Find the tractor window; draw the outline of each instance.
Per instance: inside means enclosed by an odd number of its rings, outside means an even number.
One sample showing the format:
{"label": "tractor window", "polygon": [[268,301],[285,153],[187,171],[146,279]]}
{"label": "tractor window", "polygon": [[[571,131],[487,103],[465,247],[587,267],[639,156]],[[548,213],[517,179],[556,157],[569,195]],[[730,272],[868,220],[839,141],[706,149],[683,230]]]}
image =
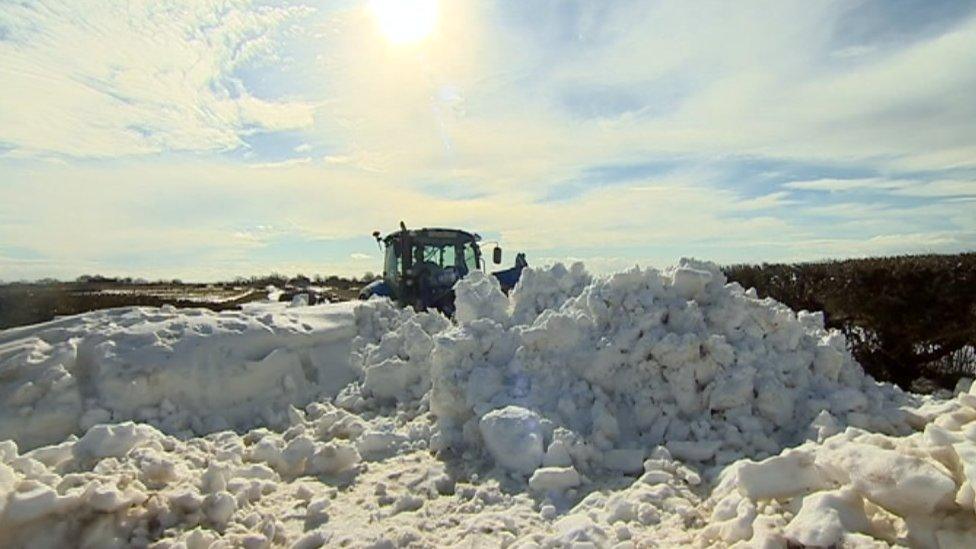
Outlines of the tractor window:
{"label": "tractor window", "polygon": [[420,258],[425,262],[433,264],[441,268],[453,268],[458,270],[462,275],[479,268],[476,249],[474,243],[463,243],[465,244],[426,245],[416,248],[415,257]]}
{"label": "tractor window", "polygon": [[442,248],[431,245],[427,245],[422,248],[422,256],[424,262],[430,263],[441,266]]}
{"label": "tractor window", "polygon": [[471,272],[479,269],[477,250],[473,243],[467,243],[463,245],[463,252],[464,264],[468,272]]}
{"label": "tractor window", "polygon": [[432,245],[423,246],[422,255],[424,262],[431,263],[441,268],[453,267],[457,267],[456,254],[456,247],[452,244],[440,246]]}
{"label": "tractor window", "polygon": [[441,248],[441,267],[456,267],[456,248],[452,245]]}
{"label": "tractor window", "polygon": [[401,259],[398,250],[398,246],[393,243],[387,245],[384,269],[386,278],[398,279],[401,271]]}

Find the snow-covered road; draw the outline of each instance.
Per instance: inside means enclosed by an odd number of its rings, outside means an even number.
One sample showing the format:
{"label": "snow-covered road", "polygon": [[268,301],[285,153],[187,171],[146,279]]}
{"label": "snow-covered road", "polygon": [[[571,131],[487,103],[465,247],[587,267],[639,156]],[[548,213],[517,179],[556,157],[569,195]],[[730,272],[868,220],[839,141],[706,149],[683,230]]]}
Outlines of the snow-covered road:
{"label": "snow-covered road", "polygon": [[458,285],[457,324],[435,314],[401,311],[385,301],[313,306],[255,303],[238,312],[139,308],[109,309],[0,333],[0,546],[299,546],[567,546],[579,541],[598,546],[749,545],[976,547],[976,392],[963,385],[952,398],[919,397],[873,380],[852,360],[841,334],[825,331],[820,314],[796,312],[726,281],[714,264],[684,261],[665,271],[637,269],[594,279],[580,266],[527,270],[512,296],[503,295],[492,277],[473,274]]}

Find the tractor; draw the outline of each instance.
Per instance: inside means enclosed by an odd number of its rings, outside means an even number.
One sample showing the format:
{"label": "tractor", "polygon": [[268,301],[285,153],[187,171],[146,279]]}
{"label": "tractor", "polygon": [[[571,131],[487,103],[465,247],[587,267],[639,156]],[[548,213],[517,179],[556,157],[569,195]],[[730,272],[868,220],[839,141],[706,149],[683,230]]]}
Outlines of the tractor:
{"label": "tractor", "polygon": [[[454,286],[457,281],[476,270],[486,270],[479,235],[456,229],[435,228],[407,229],[402,221],[399,230],[382,237],[380,231],[374,231],[373,235],[384,254],[383,278],[370,283],[361,290],[359,298],[365,300],[375,295],[389,297],[403,307],[410,306],[417,310],[436,309],[448,316],[454,316]],[[514,267],[491,273],[498,280],[502,290],[506,293],[515,286],[527,264],[523,252],[516,255]],[[492,262],[497,265],[502,262],[502,249],[495,243],[492,253]]]}

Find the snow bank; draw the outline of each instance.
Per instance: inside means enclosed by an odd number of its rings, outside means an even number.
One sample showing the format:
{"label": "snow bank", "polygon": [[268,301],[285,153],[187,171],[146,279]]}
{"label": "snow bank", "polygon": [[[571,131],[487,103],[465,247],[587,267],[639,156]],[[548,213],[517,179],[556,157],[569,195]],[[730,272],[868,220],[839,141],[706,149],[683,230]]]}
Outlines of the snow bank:
{"label": "snow bank", "polygon": [[852,427],[821,441],[807,443],[760,462],[744,460],[725,468],[708,504],[714,508],[702,538],[727,543],[746,541],[758,546],[781,545],[786,542],[808,546],[867,545],[868,539],[916,547],[972,547],[976,539],[974,500],[976,480],[976,393],[964,393],[940,409],[923,431],[904,437],[891,437]]}
{"label": "snow bank", "polygon": [[137,307],[99,311],[0,333],[0,439],[14,439],[25,449],[56,442],[96,424],[134,419],[154,425],[169,433],[204,433],[222,429],[282,424],[287,405],[303,405],[322,395],[330,396],[359,376],[359,370],[350,360],[351,342],[356,334],[352,305],[287,308],[282,304],[258,304],[242,312],[214,312],[204,309],[145,308]]}
{"label": "snow bank", "polygon": [[206,547],[214,543],[250,547],[483,545],[516,547],[697,545],[783,547],[791,545],[971,547],[976,539],[976,393],[966,386],[948,401],[918,397],[873,380],[852,360],[841,335],[824,329],[821,315],[794,311],[727,281],[713,264],[687,260],[666,271],[635,269],[604,278],[592,278],[581,265],[528,270],[508,297],[492,277],[476,275],[458,283],[456,324],[438,314],[398,309],[386,300],[334,305],[255,303],[238,312],[136,308],[101,311],[0,333],[0,546],[103,546]]}
{"label": "snow bank", "polygon": [[[365,369],[381,368],[386,379],[395,379],[395,371],[416,384],[414,390],[383,391],[380,396],[407,395],[399,404],[409,406],[430,387],[429,408],[437,420],[436,449],[459,452],[482,451],[514,473],[531,475],[530,469],[506,463],[485,432],[484,421],[497,411],[513,405],[537,415],[545,454],[552,461],[569,462],[582,472],[635,469],[651,448],[664,444],[676,458],[714,468],[745,457],[764,457],[816,435],[850,425],[893,435],[912,431],[902,406],[915,400],[894,387],[874,382],[852,359],[841,334],[824,330],[822,315],[793,310],[729,283],[714,264],[685,260],[668,271],[634,269],[595,281],[579,265],[527,271],[509,299],[489,276],[462,280],[457,287],[458,325],[424,333],[422,348],[405,349],[405,343],[418,340],[400,332],[419,331],[407,321],[386,338],[387,349],[373,360],[367,356]],[[410,360],[391,364],[389,356],[408,355]]]}

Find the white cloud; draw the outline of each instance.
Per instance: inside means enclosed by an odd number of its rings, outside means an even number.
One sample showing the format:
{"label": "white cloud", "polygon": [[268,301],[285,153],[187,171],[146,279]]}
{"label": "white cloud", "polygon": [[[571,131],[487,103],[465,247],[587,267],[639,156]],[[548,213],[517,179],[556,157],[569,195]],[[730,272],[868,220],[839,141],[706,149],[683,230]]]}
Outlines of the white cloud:
{"label": "white cloud", "polygon": [[299,157],[273,162],[265,162],[249,164],[248,167],[259,169],[277,169],[306,164],[310,163],[313,160],[309,157]]}
{"label": "white cloud", "polygon": [[972,180],[938,180],[927,182],[923,182],[912,186],[899,188],[894,191],[894,194],[917,197],[976,197],[976,179]]}
{"label": "white cloud", "polygon": [[784,188],[799,190],[821,191],[832,192],[840,192],[856,190],[889,190],[902,188],[912,183],[908,181],[891,181],[881,178],[840,179],[834,178],[822,178],[822,179],[799,181],[794,181],[783,184]]}
{"label": "white cloud", "polygon": [[14,147],[14,156],[59,154],[82,157],[111,157],[176,150],[221,150],[239,147],[242,135],[257,130],[276,130],[306,127],[312,124],[312,106],[299,102],[271,102],[252,96],[233,75],[236,69],[273,54],[275,31],[303,9],[295,8],[254,8],[249,0],[187,0],[165,3],[142,0],[123,4],[45,0],[37,3],[0,3],[0,23],[7,31],[0,44],[0,104],[18,107],[0,109],[0,141]]}
{"label": "white cloud", "polygon": [[842,179],[825,178],[815,180],[784,182],[783,187],[787,189],[832,192],[830,193],[867,190],[885,192],[895,195],[910,197],[921,197],[934,198],[976,196],[976,180],[953,179],[926,181],[902,179],[898,180],[892,180],[881,178]]}

